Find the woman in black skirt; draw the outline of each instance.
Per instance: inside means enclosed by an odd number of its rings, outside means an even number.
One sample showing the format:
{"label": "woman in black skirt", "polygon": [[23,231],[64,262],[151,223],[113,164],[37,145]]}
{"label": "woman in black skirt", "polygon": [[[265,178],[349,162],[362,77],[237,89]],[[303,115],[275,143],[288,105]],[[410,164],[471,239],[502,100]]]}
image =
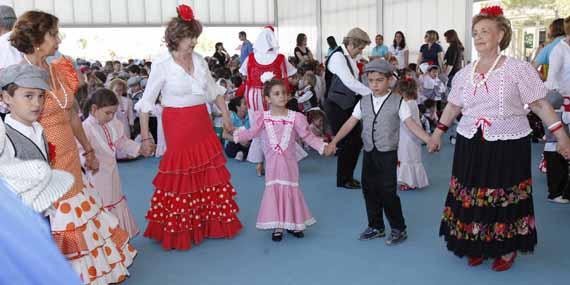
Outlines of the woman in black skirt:
{"label": "woman in black skirt", "polygon": [[508,270],[514,262],[517,252],[533,252],[537,241],[532,194],[530,128],[526,115],[525,104],[546,123],[557,137],[560,153],[568,159],[570,155],[570,141],[550,104],[544,99],[547,91],[535,70],[528,63],[501,55],[500,51],[508,47],[512,33],[510,22],[503,15],[499,6],[482,9],[473,19],[472,29],[475,46],[479,54],[479,59],[458,72],[455,77],[445,110],[428,146],[431,151],[437,150],[441,142],[441,137],[458,115],[463,114],[458,127],[451,181],[440,228],[440,235],[444,237],[449,250],[460,257],[467,256],[470,267],[480,265],[487,258],[495,259],[491,268],[496,271]]}

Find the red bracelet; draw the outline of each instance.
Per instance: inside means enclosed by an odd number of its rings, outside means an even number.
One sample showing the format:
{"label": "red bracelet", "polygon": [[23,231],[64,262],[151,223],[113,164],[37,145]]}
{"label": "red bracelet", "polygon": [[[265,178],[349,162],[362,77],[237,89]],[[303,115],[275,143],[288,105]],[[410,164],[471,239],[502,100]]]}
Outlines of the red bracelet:
{"label": "red bracelet", "polygon": [[563,128],[563,124],[559,124],[559,125],[551,129],[548,129],[552,132],[550,133],[554,133],[559,130]]}
{"label": "red bracelet", "polygon": [[440,122],[439,121],[436,128],[439,129],[445,133],[449,128],[449,127]]}

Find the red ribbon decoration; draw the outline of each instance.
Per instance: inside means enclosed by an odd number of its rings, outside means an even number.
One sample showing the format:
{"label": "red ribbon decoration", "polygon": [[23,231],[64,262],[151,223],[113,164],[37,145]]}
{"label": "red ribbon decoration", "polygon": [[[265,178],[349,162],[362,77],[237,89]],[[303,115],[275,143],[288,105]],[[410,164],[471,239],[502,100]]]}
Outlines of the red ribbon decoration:
{"label": "red ribbon decoration", "polygon": [[482,117],[478,119],[477,120],[475,124],[477,128],[481,128],[482,132],[482,139],[484,142],[484,133],[486,128],[490,126],[491,126],[492,122],[487,119],[488,118]]}
{"label": "red ribbon decoration", "polygon": [[488,6],[490,7],[482,8],[479,13],[479,14],[483,15],[494,16],[496,17],[504,15],[503,10],[500,6]]}
{"label": "red ribbon decoration", "polygon": [[183,4],[181,5],[180,5],[176,8],[177,10],[178,16],[183,20],[187,22],[189,22],[195,19],[193,10],[192,9],[190,6]]}

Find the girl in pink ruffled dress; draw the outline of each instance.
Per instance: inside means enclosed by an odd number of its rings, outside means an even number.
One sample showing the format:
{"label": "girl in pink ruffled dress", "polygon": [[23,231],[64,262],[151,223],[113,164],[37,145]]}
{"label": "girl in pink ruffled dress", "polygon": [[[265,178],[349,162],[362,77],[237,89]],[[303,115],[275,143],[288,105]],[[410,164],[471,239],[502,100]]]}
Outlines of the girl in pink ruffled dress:
{"label": "girl in pink ruffled dress", "polygon": [[304,237],[304,229],[316,222],[309,210],[299,186],[299,173],[295,142],[299,138],[316,150],[321,154],[330,155],[333,151],[327,148],[323,140],[317,137],[309,130],[309,126],[304,115],[287,109],[286,105],[288,97],[283,81],[272,79],[264,85],[263,93],[270,105],[270,111],[254,112],[255,119],[250,129],[240,128],[234,132],[233,137],[234,142],[243,142],[248,141],[255,137],[260,137],[264,143],[262,147],[266,162],[266,186],[256,224],[257,229],[273,229],[272,240],[281,242],[284,229],[298,238]]}

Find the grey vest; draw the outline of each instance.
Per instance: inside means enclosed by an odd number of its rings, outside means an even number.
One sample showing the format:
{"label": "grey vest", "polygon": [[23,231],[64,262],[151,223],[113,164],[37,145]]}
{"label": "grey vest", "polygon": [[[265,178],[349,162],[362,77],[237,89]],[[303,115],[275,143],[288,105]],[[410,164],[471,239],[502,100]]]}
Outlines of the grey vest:
{"label": "grey vest", "polygon": [[47,141],[44,136],[45,149],[48,157],[44,156],[44,155],[38,146],[30,139],[21,133],[10,126],[6,124],[6,135],[8,139],[11,143],[15,151],[15,155],[17,159],[24,160],[41,160],[49,162],[49,148],[47,144]]}
{"label": "grey vest", "polygon": [[360,104],[363,128],[362,133],[362,137],[365,151],[369,152],[375,149],[382,152],[393,151],[397,150],[399,139],[399,132],[400,126],[399,109],[402,101],[402,97],[391,92],[385,100],[377,113],[374,112],[373,101],[372,95],[365,96],[361,99]]}

